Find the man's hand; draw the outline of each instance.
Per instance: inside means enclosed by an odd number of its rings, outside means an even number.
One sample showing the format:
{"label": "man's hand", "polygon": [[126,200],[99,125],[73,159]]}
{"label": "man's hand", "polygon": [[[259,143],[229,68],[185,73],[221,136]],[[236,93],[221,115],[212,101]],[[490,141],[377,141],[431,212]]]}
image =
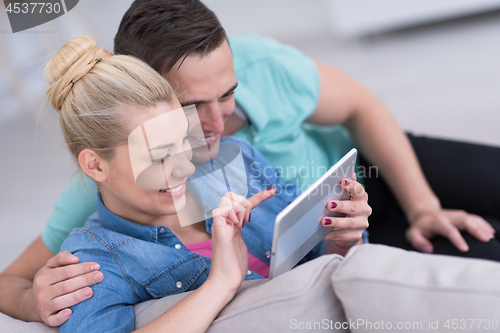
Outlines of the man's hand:
{"label": "man's hand", "polygon": [[99,272],[100,266],[96,263],[90,262],[78,264],[79,258],[64,250],[52,258],[39,270],[35,276],[30,294],[37,318],[37,320],[41,321],[50,326],[59,326],[68,320],[72,313],[70,307],[92,297],[92,289],[89,287],[103,280],[103,274]]}
{"label": "man's hand", "polygon": [[363,232],[368,226],[368,218],[371,214],[372,210],[368,203],[368,196],[361,184],[354,180],[343,179],[340,183],[343,189],[349,192],[350,196],[350,200],[336,200],[327,202],[327,209],[333,212],[345,213],[346,217],[323,217],[322,222],[323,226],[332,228],[332,231],[323,239],[333,241],[338,248],[343,249],[348,249],[358,243],[362,237]]}
{"label": "man's hand", "polygon": [[437,210],[425,211],[416,215],[410,219],[410,227],[406,233],[406,237],[415,249],[427,253],[432,253],[434,249],[429,239],[435,236],[442,236],[448,238],[453,245],[462,252],[467,252],[469,248],[466,242],[460,233],[460,230],[468,232],[482,242],[487,242],[494,237],[495,231],[489,223],[479,216],[458,210],[438,209]]}

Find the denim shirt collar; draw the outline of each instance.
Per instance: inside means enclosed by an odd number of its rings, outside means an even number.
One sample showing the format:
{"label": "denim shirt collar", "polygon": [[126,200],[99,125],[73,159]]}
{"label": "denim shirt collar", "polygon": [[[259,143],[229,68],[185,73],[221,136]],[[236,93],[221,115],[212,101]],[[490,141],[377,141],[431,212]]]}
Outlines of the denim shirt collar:
{"label": "denim shirt collar", "polygon": [[119,216],[112,212],[104,205],[100,192],[97,193],[97,210],[100,224],[106,229],[139,239],[152,242],[158,242],[158,234],[170,230],[167,226],[161,225],[144,225],[130,221]]}

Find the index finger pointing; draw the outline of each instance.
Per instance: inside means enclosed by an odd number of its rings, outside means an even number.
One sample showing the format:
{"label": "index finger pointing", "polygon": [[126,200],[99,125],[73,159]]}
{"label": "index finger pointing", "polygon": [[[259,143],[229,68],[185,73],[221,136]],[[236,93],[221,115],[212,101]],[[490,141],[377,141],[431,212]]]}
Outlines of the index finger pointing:
{"label": "index finger pointing", "polygon": [[259,205],[259,204],[275,195],[276,191],[276,186],[267,189],[259,192],[247,199],[250,201],[252,209]]}

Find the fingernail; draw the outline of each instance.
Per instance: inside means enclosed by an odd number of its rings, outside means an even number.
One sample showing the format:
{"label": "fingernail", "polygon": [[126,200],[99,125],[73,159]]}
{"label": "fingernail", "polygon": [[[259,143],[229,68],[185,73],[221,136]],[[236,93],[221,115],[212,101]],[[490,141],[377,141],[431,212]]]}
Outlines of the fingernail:
{"label": "fingernail", "polygon": [[89,297],[91,294],[91,290],[87,288],[82,291],[82,295],[85,297]]}
{"label": "fingernail", "polygon": [[245,222],[243,220],[242,227],[243,229]]}
{"label": "fingernail", "polygon": [[331,208],[331,209],[335,209],[337,207],[337,203],[333,202],[330,202]]}
{"label": "fingernail", "polygon": [[488,241],[492,239],[493,237],[494,236],[488,233],[484,233],[481,235],[481,239],[482,238]]}
{"label": "fingernail", "polygon": [[98,272],[94,274],[94,278],[96,282],[100,282],[103,278],[103,274],[100,272]]}
{"label": "fingernail", "polygon": [[251,213],[249,213],[249,223],[251,220]]}
{"label": "fingernail", "polygon": [[462,252],[467,252],[469,249],[470,248],[466,245],[462,245],[461,244],[460,249]]}
{"label": "fingernail", "polygon": [[430,253],[431,251],[431,247],[429,245],[425,245],[422,247],[422,251],[426,253]]}
{"label": "fingernail", "polygon": [[265,191],[269,191],[272,190],[276,188],[276,186],[273,186],[269,188]]}
{"label": "fingernail", "polygon": [[66,257],[66,260],[70,261],[68,260],[72,260],[77,257],[71,254],[70,254]]}
{"label": "fingernail", "polygon": [[347,180],[344,180],[344,184],[345,186],[349,186],[350,184],[351,183]]}
{"label": "fingernail", "polygon": [[331,225],[332,224],[332,220],[329,218],[325,218],[325,225]]}
{"label": "fingernail", "polygon": [[96,271],[100,269],[100,266],[98,264],[94,264],[91,266],[91,270],[94,271]]}

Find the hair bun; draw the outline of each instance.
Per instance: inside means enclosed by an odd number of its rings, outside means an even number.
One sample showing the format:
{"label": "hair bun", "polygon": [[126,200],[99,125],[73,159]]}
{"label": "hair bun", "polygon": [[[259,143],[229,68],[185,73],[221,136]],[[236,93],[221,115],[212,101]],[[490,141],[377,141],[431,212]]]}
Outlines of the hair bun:
{"label": "hair bun", "polygon": [[113,55],[103,49],[97,47],[94,39],[87,36],[81,36],[72,39],[63,46],[51,59],[45,68],[44,74],[46,81],[51,85],[46,93],[50,103],[56,110],[60,110],[63,103],[73,87],[73,85],[92,69],[96,63]]}

